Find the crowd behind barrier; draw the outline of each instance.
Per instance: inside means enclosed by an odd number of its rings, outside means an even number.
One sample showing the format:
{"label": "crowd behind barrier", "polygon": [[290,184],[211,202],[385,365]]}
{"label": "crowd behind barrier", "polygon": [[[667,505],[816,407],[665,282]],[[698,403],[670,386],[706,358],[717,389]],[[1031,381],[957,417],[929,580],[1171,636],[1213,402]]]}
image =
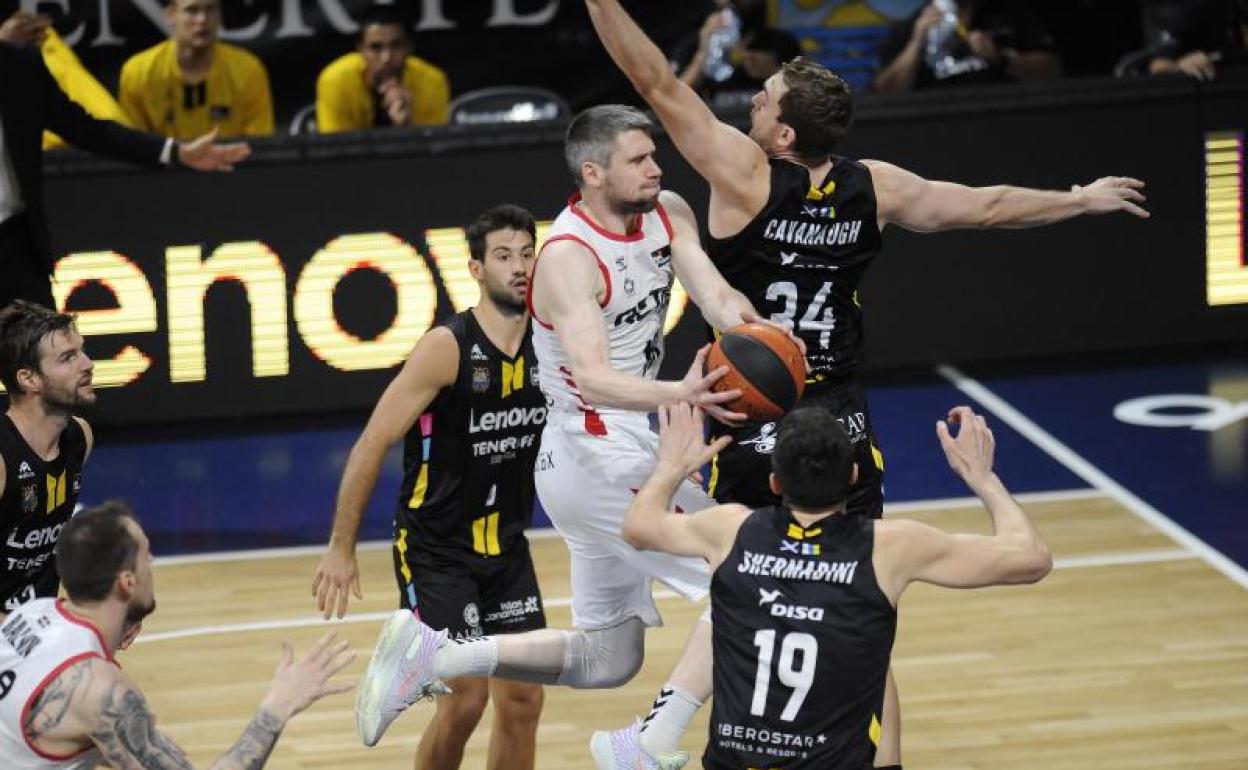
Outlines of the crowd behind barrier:
{"label": "crowd behind barrier", "polygon": [[[397,125],[439,125],[449,120],[448,102],[457,96],[487,88],[514,86],[546,89],[575,109],[603,101],[628,99],[632,96],[589,32],[582,3],[552,2],[540,9],[519,10],[511,0],[493,0],[474,9],[441,4],[375,4],[370,0],[335,0],[317,5],[283,4],[281,9],[247,8],[218,0],[167,0],[161,3],[76,4],[72,9],[15,0],[0,0],[0,40],[17,45],[39,45],[61,87],[96,116],[118,119],[143,130],[190,140],[216,125],[224,137],[375,129]],[[718,108],[748,107],[749,98],[780,63],[801,52],[842,73],[858,92],[903,92],[955,85],[1032,82],[1065,77],[1182,73],[1204,81],[1245,66],[1246,0],[909,0],[882,3],[859,0],[799,3],[794,0],[704,0],[678,5],[634,3],[640,22],[664,47],[679,75]]]}

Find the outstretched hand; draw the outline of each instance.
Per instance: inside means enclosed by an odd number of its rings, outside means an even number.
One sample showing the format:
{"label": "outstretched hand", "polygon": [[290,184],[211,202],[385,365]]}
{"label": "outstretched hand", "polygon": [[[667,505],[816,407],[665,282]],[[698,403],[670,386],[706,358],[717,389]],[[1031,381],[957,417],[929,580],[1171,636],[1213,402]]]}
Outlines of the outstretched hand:
{"label": "outstretched hand", "polygon": [[1071,191],[1082,196],[1088,213],[1093,214],[1102,214],[1120,211],[1125,211],[1141,218],[1147,218],[1151,215],[1141,205],[1146,199],[1141,191],[1146,184],[1142,181],[1127,177],[1103,177],[1085,186],[1073,185]]}
{"label": "outstretched hand", "polygon": [[710,346],[705,344],[697,353],[682,383],[680,400],[687,401],[699,407],[719,421],[731,426],[741,425],[747,418],[746,414],[731,411],[722,405],[739,397],[743,394],[739,389],[720,391],[713,391],[712,387],[729,372],[728,367],[721,366],[712,371],[703,373]]}
{"label": "outstretched hand", "polygon": [[717,453],[723,450],[731,441],[731,436],[722,436],[708,446],[705,441],[705,429],[702,409],[683,401],[669,405],[661,405],[658,412],[659,436],[658,461],[680,469],[681,476],[689,476],[705,465]]}
{"label": "outstretched hand", "polygon": [[212,131],[188,143],[177,145],[178,160],[181,164],[198,171],[232,171],[234,165],[246,159],[250,154],[250,146],[245,143],[216,143],[219,129],[215,128]]}
{"label": "outstretched hand", "polygon": [[0,41],[20,47],[41,45],[47,30],[50,25],[50,20],[47,16],[34,14],[23,10],[19,10],[0,23]]}
{"label": "outstretched hand", "polygon": [[[981,484],[991,478],[995,451],[995,438],[983,417],[975,413],[967,406],[959,406],[950,410],[947,423],[943,420],[937,422],[936,431],[950,467],[974,490]],[[956,438],[951,434],[950,423],[958,428]]]}
{"label": "outstretched hand", "polygon": [[337,634],[331,631],[323,636],[304,656],[296,660],[291,645],[287,642],[282,642],[282,658],[275,673],[269,693],[262,705],[281,720],[288,720],[325,696],[349,691],[355,686],[353,682],[329,682],[330,678],[354,661],[355,657],[347,640],[338,638]]}

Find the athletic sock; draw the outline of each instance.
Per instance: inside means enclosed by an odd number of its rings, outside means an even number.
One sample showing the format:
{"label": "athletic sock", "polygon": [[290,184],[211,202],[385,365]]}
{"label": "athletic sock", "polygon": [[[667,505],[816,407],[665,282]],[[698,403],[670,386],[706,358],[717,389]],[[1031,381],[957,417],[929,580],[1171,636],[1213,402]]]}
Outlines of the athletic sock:
{"label": "athletic sock", "polygon": [[498,642],[493,636],[483,636],[478,638],[463,640],[450,640],[434,654],[434,669],[437,676],[444,680],[463,676],[484,677],[491,676],[497,668],[498,656]]}
{"label": "athletic sock", "polygon": [[671,754],[679,750],[680,739],[702,702],[686,691],[668,682],[662,687],[649,713],[641,723],[639,738],[639,744],[644,751],[654,757]]}

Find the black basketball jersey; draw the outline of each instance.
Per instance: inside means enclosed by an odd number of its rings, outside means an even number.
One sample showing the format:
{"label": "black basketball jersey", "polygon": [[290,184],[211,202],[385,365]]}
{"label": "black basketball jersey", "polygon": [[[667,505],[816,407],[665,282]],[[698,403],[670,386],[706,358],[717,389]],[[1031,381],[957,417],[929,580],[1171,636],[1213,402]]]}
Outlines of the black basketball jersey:
{"label": "black basketball jersey", "polygon": [[5,486],[0,498],[0,534],[4,539],[0,549],[0,611],[11,612],[22,604],[35,598],[56,597],[59,586],[59,576],[55,568],[54,549],[61,531],[72,515],[78,500],[86,448],[86,437],[77,420],[71,418],[60,437],[57,457],[47,463],[29,446],[7,414],[0,414],[0,451],[5,467]]}
{"label": "black basketball jersey", "polygon": [[896,627],[896,612],[878,585],[872,562],[875,523],[866,517],[834,515],[804,529],[783,506],[756,509],[741,526],[730,554],[712,575],[714,698],[705,763],[706,768],[757,768],[829,770],[869,768],[874,755],[889,660]]}
{"label": "black basketball jersey", "polygon": [[863,342],[862,312],[857,293],[862,277],[881,247],[875,192],[869,170],[857,161],[836,157],[820,189],[812,187],[806,167],[783,160],[771,160],[771,190],[765,207],[741,232],[727,239],[710,239],[710,256],[730,284],[744,293],[760,314],[790,325],[806,344],[810,368],[806,393],[812,396],[853,374],[862,360]]}
{"label": "black basketball jersey", "polygon": [[460,357],[455,384],[442,389],[406,436],[404,447],[404,477],[400,492],[395,535],[400,553],[413,543],[428,549],[490,557],[506,553],[531,521],[535,493],[533,471],[547,409],[537,381],[536,360],[528,330],[514,359],[495,348],[470,310],[452,316],[443,324],[456,336]]}

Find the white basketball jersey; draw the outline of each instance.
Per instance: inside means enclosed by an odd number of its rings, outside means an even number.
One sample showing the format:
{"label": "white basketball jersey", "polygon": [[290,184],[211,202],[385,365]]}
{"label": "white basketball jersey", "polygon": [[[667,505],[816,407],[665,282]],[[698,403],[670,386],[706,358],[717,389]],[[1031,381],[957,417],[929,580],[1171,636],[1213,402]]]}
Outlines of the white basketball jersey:
{"label": "white basketball jersey", "polygon": [[[578,192],[553,222],[542,248],[559,240],[573,240],[583,245],[595,256],[606,285],[606,292],[600,304],[608,339],[610,367],[618,371],[650,379],[656,376],[664,351],[663,329],[670,300],[674,274],[671,262],[671,225],[661,205],[641,216],[639,226],[628,236],[600,229],[577,205],[581,197]],[[566,355],[552,326],[534,314],[533,342],[539,363],[539,384],[552,411],[580,412],[585,414],[584,430],[593,435],[605,435],[606,429],[601,417],[628,411],[596,406],[585,401],[577,386]],[[540,272],[535,270],[535,281],[541,279]]]}
{"label": "white basketball jersey", "polygon": [[9,615],[0,627],[0,752],[5,770],[76,770],[96,767],[104,761],[95,746],[69,756],[55,756],[43,753],[26,740],[22,726],[23,715],[33,704],[34,699],[53,678],[71,664],[90,657],[111,660],[98,631],[86,622],[69,614],[59,600],[48,598],[28,602]]}

